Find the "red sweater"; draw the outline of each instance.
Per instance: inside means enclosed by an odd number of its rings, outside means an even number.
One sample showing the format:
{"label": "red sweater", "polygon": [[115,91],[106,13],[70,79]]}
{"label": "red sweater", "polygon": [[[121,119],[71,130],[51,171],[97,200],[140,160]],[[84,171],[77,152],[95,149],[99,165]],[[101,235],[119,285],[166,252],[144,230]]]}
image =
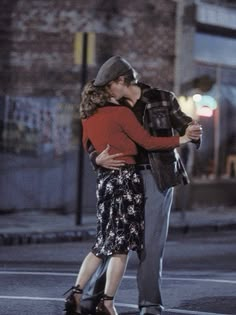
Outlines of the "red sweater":
{"label": "red sweater", "polygon": [[87,143],[89,139],[98,153],[102,152],[109,143],[110,149],[109,154],[123,153],[122,159],[128,164],[135,164],[135,160],[134,157],[137,153],[136,143],[148,150],[161,150],[172,149],[179,146],[179,136],[167,137],[155,137],[150,135],[140,124],[131,110],[126,107],[118,105],[108,106],[99,108],[96,113],[86,119],[82,120],[83,132],[83,144],[85,149],[87,149]]}

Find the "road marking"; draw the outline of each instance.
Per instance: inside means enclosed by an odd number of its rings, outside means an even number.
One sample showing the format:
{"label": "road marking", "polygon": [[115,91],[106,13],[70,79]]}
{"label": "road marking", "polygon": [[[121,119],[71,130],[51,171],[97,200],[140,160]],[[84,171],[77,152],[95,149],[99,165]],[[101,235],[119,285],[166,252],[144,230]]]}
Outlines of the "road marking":
{"label": "road marking", "polygon": [[164,277],[163,280],[170,281],[189,281],[204,282],[208,282],[223,283],[232,284],[236,284],[236,281],[234,280],[215,279],[209,279],[193,278],[182,278],[168,277]]}
{"label": "road marking", "polygon": [[[18,296],[0,296],[0,299],[17,300],[25,300],[44,301],[57,301],[62,302],[66,299],[60,298],[40,297],[19,296]],[[196,315],[196,311],[183,310],[177,309],[165,309],[165,312],[176,313],[183,314]],[[136,304],[116,303],[115,304],[116,306],[123,307],[138,309],[138,307]],[[224,315],[226,314],[215,313],[203,312],[197,311],[197,315]]]}
{"label": "road marking", "polygon": [[18,275],[37,275],[44,276],[42,275],[49,276],[77,276],[77,273],[71,273],[55,272],[35,272],[19,271],[0,271],[0,274]]}
{"label": "road marking", "polygon": [[[193,278],[188,278],[170,277],[163,277],[162,280],[167,281],[188,281],[205,282],[210,282],[223,283],[232,284],[236,284],[236,280],[232,280],[218,279],[211,279]],[[126,275],[122,278],[131,279],[136,279],[136,276],[130,276]]]}
{"label": "road marking", "polygon": [[178,314],[176,313],[181,314],[197,315],[195,314],[200,315],[225,315],[227,314],[217,313],[213,313],[197,311],[197,314],[196,311],[185,310],[179,309],[165,309],[165,312],[173,313]]}
{"label": "road marking", "polygon": [[31,300],[48,301],[64,301],[66,300],[62,298],[58,298],[42,297],[37,297],[21,296],[0,296],[0,299],[7,299],[24,300]]}
{"label": "road marking", "polygon": [[131,308],[138,309],[138,305],[134,304],[123,303],[115,302],[116,307],[117,306]]}
{"label": "road marking", "polygon": [[[50,276],[65,276],[73,277],[77,276],[77,273],[73,273],[53,272],[36,272],[18,271],[0,271],[0,275],[8,275],[6,274],[13,275],[31,275]],[[205,282],[225,283],[228,284],[236,284],[236,280],[215,279],[210,279],[194,278],[168,277],[163,277],[162,280],[167,281],[186,281]],[[136,276],[130,275],[126,275],[122,278],[127,279],[132,279],[136,280]]]}

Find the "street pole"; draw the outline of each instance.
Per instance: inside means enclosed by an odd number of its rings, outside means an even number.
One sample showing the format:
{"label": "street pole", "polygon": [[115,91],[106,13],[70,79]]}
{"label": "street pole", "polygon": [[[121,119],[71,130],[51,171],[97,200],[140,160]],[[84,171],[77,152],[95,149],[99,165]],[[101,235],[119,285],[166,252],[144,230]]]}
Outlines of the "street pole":
{"label": "street pole", "polygon": [[[79,135],[78,133],[79,139],[78,161],[78,168],[77,191],[77,197],[76,218],[76,225],[80,225],[81,223],[82,216],[83,198],[83,193],[84,171],[84,153],[82,145],[82,126],[80,120],[79,121]],[[88,39],[88,33],[83,33],[82,50],[82,55],[81,76],[81,92],[87,80],[87,61]]]}
{"label": "street pole", "polygon": [[219,157],[220,151],[220,132],[221,126],[220,111],[221,103],[220,105],[221,99],[221,94],[220,90],[221,82],[221,66],[217,64],[216,73],[216,82],[217,94],[216,98],[217,102],[217,107],[214,112],[214,173],[216,178],[219,178],[220,174],[220,165],[219,161],[220,161]]}
{"label": "street pole", "polygon": [[181,72],[182,58],[181,60],[182,52],[182,46],[183,36],[182,38],[183,30],[183,21],[184,7],[183,0],[181,0],[176,3],[177,7],[176,16],[175,39],[176,37],[175,44],[175,69],[174,76],[175,74],[174,83],[174,91],[177,96],[181,95],[180,94],[181,80]]}

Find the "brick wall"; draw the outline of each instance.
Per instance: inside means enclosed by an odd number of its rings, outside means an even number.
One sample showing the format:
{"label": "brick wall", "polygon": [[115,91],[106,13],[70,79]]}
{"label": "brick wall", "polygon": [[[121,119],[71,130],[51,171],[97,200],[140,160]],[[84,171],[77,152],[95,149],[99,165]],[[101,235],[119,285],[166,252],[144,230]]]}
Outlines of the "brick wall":
{"label": "brick wall", "polygon": [[173,89],[175,37],[175,17],[176,3],[171,0],[141,0],[131,1],[79,0],[1,0],[0,21],[0,94],[17,95],[56,96],[64,96],[69,100],[74,102],[79,98],[81,74],[79,66],[74,64],[73,56],[74,38],[76,32],[96,32],[96,60],[95,65],[89,67],[88,78],[94,77],[100,64],[113,54],[119,54],[127,58],[142,75],[142,79],[149,83],[162,88]]}

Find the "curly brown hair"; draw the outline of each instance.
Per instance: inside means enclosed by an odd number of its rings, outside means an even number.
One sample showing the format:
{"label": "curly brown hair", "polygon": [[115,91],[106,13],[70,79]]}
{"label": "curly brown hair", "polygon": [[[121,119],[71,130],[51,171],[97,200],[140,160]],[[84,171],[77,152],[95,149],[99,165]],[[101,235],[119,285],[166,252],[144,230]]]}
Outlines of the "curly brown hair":
{"label": "curly brown hair", "polygon": [[97,87],[93,85],[94,79],[93,81],[89,81],[85,86],[83,90],[81,95],[82,99],[80,105],[80,118],[83,119],[87,118],[94,114],[97,110],[98,108],[103,106],[107,104],[111,97],[106,88],[107,87]]}

